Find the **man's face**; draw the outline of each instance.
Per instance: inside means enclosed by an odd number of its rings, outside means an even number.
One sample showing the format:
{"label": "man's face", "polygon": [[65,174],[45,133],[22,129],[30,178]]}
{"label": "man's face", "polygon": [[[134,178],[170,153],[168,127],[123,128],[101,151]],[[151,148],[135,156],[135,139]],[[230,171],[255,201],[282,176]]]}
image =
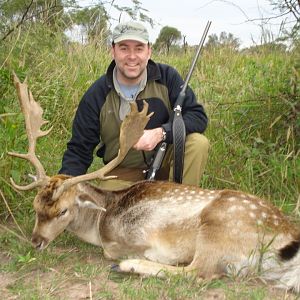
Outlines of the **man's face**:
{"label": "man's face", "polygon": [[117,69],[117,77],[119,82],[123,84],[133,85],[139,83],[141,79],[143,73],[146,67],[151,55],[151,49],[148,44],[144,44],[140,42],[131,40],[126,40],[115,44],[112,48],[111,52],[112,56],[116,63]]}

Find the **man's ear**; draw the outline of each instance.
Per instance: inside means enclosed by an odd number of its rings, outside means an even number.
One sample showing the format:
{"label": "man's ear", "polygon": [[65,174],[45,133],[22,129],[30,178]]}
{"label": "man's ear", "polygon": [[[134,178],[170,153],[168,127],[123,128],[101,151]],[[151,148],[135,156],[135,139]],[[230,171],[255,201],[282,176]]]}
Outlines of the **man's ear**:
{"label": "man's ear", "polygon": [[114,59],[115,54],[114,50],[115,52],[115,48],[116,47],[112,46],[110,51],[111,53],[112,59]]}
{"label": "man's ear", "polygon": [[148,48],[149,46],[148,51],[149,49],[148,60],[151,58],[152,53],[152,49],[149,44]]}
{"label": "man's ear", "polygon": [[106,211],[106,209],[102,207],[97,205],[91,197],[87,194],[81,194],[77,196],[76,195],[75,202],[79,207],[83,208],[87,208],[101,210]]}

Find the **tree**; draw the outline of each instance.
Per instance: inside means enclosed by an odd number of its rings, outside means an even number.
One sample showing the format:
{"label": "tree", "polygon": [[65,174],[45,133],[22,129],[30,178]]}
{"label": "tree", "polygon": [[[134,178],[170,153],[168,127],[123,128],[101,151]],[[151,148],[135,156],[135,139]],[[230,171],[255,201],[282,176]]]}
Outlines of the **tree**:
{"label": "tree", "polygon": [[105,40],[108,34],[107,29],[109,20],[113,19],[108,12],[112,7],[120,12],[120,19],[122,14],[127,14],[131,19],[146,22],[153,26],[153,20],[147,16],[147,10],[142,7],[140,0],[131,0],[131,4],[127,6],[120,6],[115,3],[116,1],[105,1],[99,0],[97,5],[91,4],[87,7],[81,7],[83,1],[74,0],[0,0],[0,41],[5,39],[19,27],[26,30],[26,26],[38,23],[47,26],[52,31],[59,31],[63,33],[69,28],[72,32],[73,25],[78,25],[82,27],[86,35],[86,40],[90,41],[100,37],[102,38],[98,40]]}
{"label": "tree", "polygon": [[100,4],[92,8],[85,8],[77,10],[70,14],[73,21],[76,25],[82,26],[86,34],[88,42],[95,40],[96,38],[100,41],[106,41],[107,35],[107,26],[108,16],[104,7]]}
{"label": "tree", "polygon": [[162,48],[166,49],[167,53],[169,53],[170,47],[180,41],[182,36],[180,31],[173,27],[166,26],[162,28],[156,41],[154,45],[154,48],[157,49]]}
{"label": "tree", "polygon": [[139,20],[143,22],[148,22],[153,28],[154,22],[152,18],[150,18],[147,14],[148,12],[149,11],[141,6],[142,3],[138,0],[131,0],[132,4],[131,6],[121,6],[114,2],[116,1],[108,1],[109,5],[113,7],[120,12],[119,20],[120,20],[123,13],[126,13],[131,19],[135,20]]}
{"label": "tree", "polygon": [[221,32],[219,36],[218,36],[215,34],[213,34],[208,36],[208,41],[206,45],[207,48],[219,47],[225,47],[230,48],[237,51],[240,45],[240,40],[237,38],[231,33]]}
{"label": "tree", "polygon": [[300,37],[300,1],[298,0],[269,0],[271,4],[276,10],[278,9],[280,13],[273,17],[274,18],[280,18],[285,17],[285,18],[289,17],[291,19],[288,21],[283,21],[283,27],[284,27],[286,23],[292,24],[290,23],[293,22],[293,25],[290,30],[285,30],[286,35],[292,38],[293,39],[299,39]]}
{"label": "tree", "polygon": [[32,23],[40,22],[50,27],[55,31],[56,25],[64,26],[64,22],[61,21],[64,15],[64,7],[73,4],[75,0],[31,0],[27,1],[21,0],[0,0],[0,26],[1,40],[5,39],[18,27]]}

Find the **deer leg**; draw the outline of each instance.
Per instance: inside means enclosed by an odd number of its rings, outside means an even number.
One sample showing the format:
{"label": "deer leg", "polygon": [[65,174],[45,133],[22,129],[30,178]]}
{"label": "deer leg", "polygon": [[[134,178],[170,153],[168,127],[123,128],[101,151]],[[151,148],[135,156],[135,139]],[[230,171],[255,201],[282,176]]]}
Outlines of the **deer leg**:
{"label": "deer leg", "polygon": [[218,224],[215,226],[202,226],[197,236],[196,243],[196,249],[194,257],[192,261],[188,266],[182,267],[165,264],[142,259],[130,259],[122,261],[121,262],[118,269],[121,272],[125,272],[134,273],[146,276],[152,276],[165,277],[167,273],[176,274],[189,275],[201,277],[201,278],[210,280],[222,277],[226,273],[228,265],[237,261],[240,261],[241,255],[233,245],[238,245],[238,242],[225,230]]}
{"label": "deer leg", "polygon": [[185,271],[188,272],[194,270],[198,277],[209,280],[222,277],[230,271],[228,270],[236,270],[236,271],[244,269],[249,263],[249,256],[247,253],[247,245],[248,241],[244,240],[243,234],[237,230],[235,231],[231,228],[214,220],[214,224],[205,223],[200,228],[196,241],[196,246],[194,258],[190,265],[186,267]]}
{"label": "deer leg", "polygon": [[107,243],[103,243],[103,253],[105,258],[108,259],[112,260],[116,260],[127,255],[129,251],[130,250],[121,245],[117,242],[111,242]]}
{"label": "deer leg", "polygon": [[185,270],[185,268],[184,267],[180,267],[168,265],[150,261],[143,259],[129,259],[121,261],[118,267],[118,271],[122,272],[139,274],[144,276],[148,276],[165,277],[168,273],[175,274],[184,274]]}

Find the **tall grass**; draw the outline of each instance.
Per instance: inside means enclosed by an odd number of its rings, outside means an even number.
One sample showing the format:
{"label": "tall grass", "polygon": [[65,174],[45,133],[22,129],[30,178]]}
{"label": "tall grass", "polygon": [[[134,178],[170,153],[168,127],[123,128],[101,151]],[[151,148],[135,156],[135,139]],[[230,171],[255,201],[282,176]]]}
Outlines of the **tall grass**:
{"label": "tall grass", "polygon": [[[210,124],[206,133],[211,143],[211,148],[208,165],[201,186],[211,188],[231,188],[243,190],[268,198],[289,212],[295,207],[299,193],[299,137],[299,54],[295,52],[286,52],[263,50],[251,52],[235,52],[225,48],[205,50],[193,74],[190,85],[194,90],[200,102],[204,104],[210,119]],[[0,92],[2,96],[0,104],[0,169],[0,188],[14,213],[22,219],[28,218],[32,222],[31,202],[34,192],[16,193],[9,184],[9,177],[14,177],[16,181],[26,181],[25,173],[35,172],[29,164],[7,155],[7,151],[27,151],[27,139],[25,134],[23,118],[20,113],[16,93],[10,79],[13,69],[22,80],[26,77],[35,99],[39,101],[44,110],[44,116],[54,128],[48,137],[39,140],[37,151],[49,175],[55,174],[60,167],[61,159],[71,132],[71,124],[77,106],[84,92],[106,69],[111,59],[108,48],[67,42],[63,35],[51,32],[42,27],[35,26],[22,33],[17,33],[1,45],[0,62]],[[187,73],[194,52],[190,52],[165,56],[152,55],[155,60],[173,65],[184,77]],[[0,201],[0,218],[8,217],[8,212],[6,206]]]}

